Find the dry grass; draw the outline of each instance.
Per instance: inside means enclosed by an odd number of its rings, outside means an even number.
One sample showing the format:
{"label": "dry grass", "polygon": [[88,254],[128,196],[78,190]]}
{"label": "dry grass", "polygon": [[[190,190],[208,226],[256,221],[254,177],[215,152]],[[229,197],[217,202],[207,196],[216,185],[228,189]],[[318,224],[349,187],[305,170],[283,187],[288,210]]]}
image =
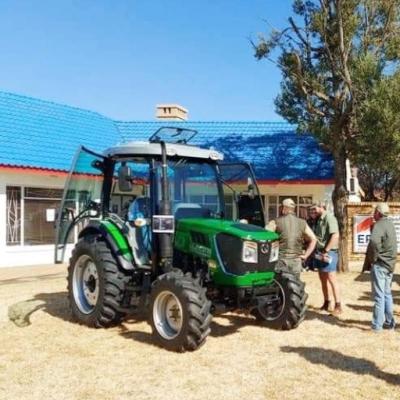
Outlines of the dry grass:
{"label": "dry grass", "polygon": [[[320,306],[321,296],[317,275],[311,272],[303,274],[309,294],[309,310],[306,321],[297,329],[289,332],[279,332],[255,325],[251,319],[241,315],[230,314],[213,319],[212,332],[205,345],[198,352],[181,354],[168,352],[153,345],[147,322],[130,321],[117,328],[105,330],[94,330],[71,322],[66,298],[64,273],[44,275],[39,279],[5,279],[0,269],[0,399],[94,399],[98,400],[147,399],[269,399],[400,399],[400,331],[375,334],[370,332],[371,304],[369,297],[369,276],[350,273],[340,276],[346,306],[343,316],[339,319],[317,312],[312,307]],[[8,307],[18,302],[27,300],[31,306],[30,325],[22,328],[9,321],[7,315]],[[394,283],[397,319],[400,320],[400,283]]]}

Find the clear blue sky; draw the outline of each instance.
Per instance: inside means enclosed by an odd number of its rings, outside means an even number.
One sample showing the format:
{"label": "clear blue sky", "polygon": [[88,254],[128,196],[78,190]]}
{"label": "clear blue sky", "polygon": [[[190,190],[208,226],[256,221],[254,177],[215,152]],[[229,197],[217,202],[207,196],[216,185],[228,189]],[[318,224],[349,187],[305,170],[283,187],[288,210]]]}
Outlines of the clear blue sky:
{"label": "clear blue sky", "polygon": [[284,25],[291,9],[291,0],[29,0],[0,0],[0,90],[18,93],[94,110],[116,119],[127,120],[153,120],[156,103],[176,102],[189,109],[191,120],[281,120],[274,110],[273,100],[279,90],[280,78],[279,70],[267,61],[259,62],[255,61],[249,39],[268,29],[264,19],[278,28]]}

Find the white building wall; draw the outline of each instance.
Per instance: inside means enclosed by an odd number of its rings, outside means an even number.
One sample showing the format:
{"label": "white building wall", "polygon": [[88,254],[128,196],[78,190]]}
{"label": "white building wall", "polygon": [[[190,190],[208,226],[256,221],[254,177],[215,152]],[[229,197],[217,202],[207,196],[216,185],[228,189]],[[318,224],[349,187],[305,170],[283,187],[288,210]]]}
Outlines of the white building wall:
{"label": "white building wall", "polygon": [[[6,186],[25,186],[43,188],[63,189],[66,176],[60,176],[57,174],[37,172],[28,172],[16,169],[15,171],[0,172],[0,251],[1,255],[0,260],[0,267],[20,266],[46,264],[52,264],[54,261],[54,245],[46,245],[24,246],[19,245],[7,246],[6,241]],[[65,261],[69,258],[72,246],[68,246],[66,254]]]}
{"label": "white building wall", "polygon": [[[66,177],[50,173],[39,173],[14,170],[16,171],[11,170],[6,172],[0,172],[0,267],[51,264],[54,262],[54,245],[18,246],[6,246],[6,186],[23,186],[47,188],[63,189]],[[313,196],[313,201],[322,200],[326,200],[330,201],[333,188],[333,185],[307,184],[260,184],[260,194],[267,196],[271,195],[284,196]],[[72,245],[67,247],[65,259],[66,262],[70,256]]]}
{"label": "white building wall", "polygon": [[327,203],[328,209],[332,209],[332,193],[334,188],[334,184],[317,184],[295,183],[289,183],[264,184],[260,183],[259,186],[260,194],[265,196],[265,203],[264,205],[267,212],[268,208],[268,196],[303,196],[312,197],[313,202],[319,201],[323,201]]}
{"label": "white building wall", "polygon": [[261,195],[265,195],[268,196],[272,195],[285,196],[290,196],[294,195],[299,196],[312,196],[314,201],[326,201],[331,202],[332,194],[334,188],[334,184],[305,184],[301,183],[295,184],[278,183],[276,184],[260,184],[259,187]]}

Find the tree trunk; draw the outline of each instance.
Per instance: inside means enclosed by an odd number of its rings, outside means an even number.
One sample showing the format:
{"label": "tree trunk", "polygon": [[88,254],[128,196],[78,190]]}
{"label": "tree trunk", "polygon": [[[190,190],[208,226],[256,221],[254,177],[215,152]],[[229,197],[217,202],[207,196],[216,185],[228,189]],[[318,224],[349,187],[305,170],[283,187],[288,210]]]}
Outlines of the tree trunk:
{"label": "tree trunk", "polygon": [[335,166],[334,165],[335,177],[335,186],[332,197],[335,215],[338,221],[340,238],[339,243],[339,255],[338,270],[344,272],[349,270],[348,261],[348,255],[347,214],[347,202],[346,179],[346,168],[345,164],[346,160],[344,149],[338,149],[333,155]]}

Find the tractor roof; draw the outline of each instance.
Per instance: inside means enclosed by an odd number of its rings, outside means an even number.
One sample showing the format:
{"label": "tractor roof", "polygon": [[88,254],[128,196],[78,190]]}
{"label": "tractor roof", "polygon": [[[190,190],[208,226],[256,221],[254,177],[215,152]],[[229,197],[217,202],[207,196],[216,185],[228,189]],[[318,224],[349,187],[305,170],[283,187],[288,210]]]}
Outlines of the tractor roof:
{"label": "tractor roof", "polygon": [[[158,142],[134,141],[123,143],[105,150],[103,154],[108,157],[123,156],[161,156],[161,144]],[[196,146],[173,143],[166,143],[167,156],[175,156],[189,158],[195,158],[217,160],[223,160],[223,154],[215,150],[201,148]]]}

